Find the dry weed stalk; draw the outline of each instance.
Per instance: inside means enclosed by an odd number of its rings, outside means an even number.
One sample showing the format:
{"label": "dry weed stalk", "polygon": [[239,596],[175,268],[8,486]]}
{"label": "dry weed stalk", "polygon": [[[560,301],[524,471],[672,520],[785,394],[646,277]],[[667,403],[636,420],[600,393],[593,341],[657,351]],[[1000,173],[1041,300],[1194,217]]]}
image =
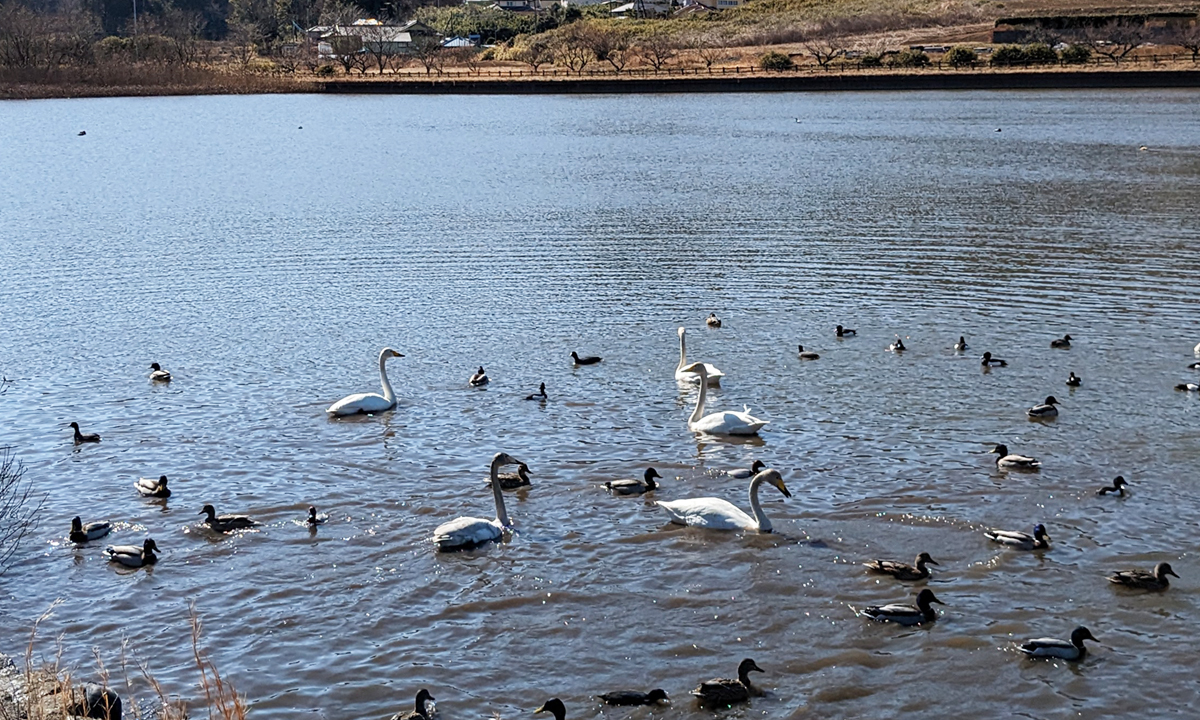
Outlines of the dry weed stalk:
{"label": "dry weed stalk", "polygon": [[189,609],[190,614],[193,655],[201,676],[201,683],[204,690],[210,719],[215,718],[222,720],[244,720],[246,713],[245,699],[239,695],[234,687],[222,678],[216,667],[200,649],[201,622],[193,604]]}

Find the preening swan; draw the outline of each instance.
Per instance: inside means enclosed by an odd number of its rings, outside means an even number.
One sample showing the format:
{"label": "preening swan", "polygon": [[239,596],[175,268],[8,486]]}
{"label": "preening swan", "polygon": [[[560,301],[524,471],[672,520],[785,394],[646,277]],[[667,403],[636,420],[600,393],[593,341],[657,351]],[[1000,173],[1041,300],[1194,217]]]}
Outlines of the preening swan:
{"label": "preening swan", "polygon": [[490,469],[490,477],[496,509],[496,518],[491,520],[471,517],[461,517],[441,525],[435,529],[432,540],[437,546],[438,550],[447,550],[466,549],[497,540],[501,537],[505,529],[511,524],[507,515],[502,494],[501,484],[498,478],[498,468],[503,465],[523,465],[519,461],[505,453],[497,453],[492,459]]}
{"label": "preening swan", "polygon": [[[675,371],[675,380],[683,382],[698,383],[701,379],[699,375],[693,372],[688,372],[684,370],[687,365],[685,337],[686,329],[679,326],[678,331],[680,355],[679,362]],[[703,363],[707,376],[707,383],[712,386],[717,386],[724,376],[723,372],[711,364]]]}
{"label": "preening swan", "polygon": [[1087,655],[1083,640],[1090,640],[1097,641],[1087,628],[1082,626],[1076,628],[1072,633],[1069,641],[1052,638],[1041,638],[1027,641],[1016,648],[1031,658],[1054,658],[1076,661]]}
{"label": "preening swan", "polygon": [[749,530],[767,533],[772,532],[772,524],[762,510],[759,499],[759,488],[765,482],[775,487],[786,497],[791,497],[779,472],[773,469],[766,469],[754,476],[749,485],[749,501],[752,517],[731,503],[723,499],[710,497],[656,502],[669,514],[671,522],[679,524],[717,530]]}
{"label": "preening swan", "polygon": [[683,369],[687,372],[697,373],[701,377],[698,399],[694,410],[688,421],[688,426],[692,431],[718,435],[754,435],[769,422],[755,418],[749,414],[749,407],[745,407],[745,412],[729,411],[704,415],[708,379],[704,363],[694,363]]}
{"label": "preening swan", "polygon": [[394,408],[396,404],[395,396],[387,375],[385,367],[386,360],[392,357],[403,358],[403,355],[390,348],[384,348],[379,355],[379,371],[383,394],[367,393],[361,393],[348,396],[335,403],[327,409],[327,413],[337,416],[344,416],[362,413],[382,412]]}

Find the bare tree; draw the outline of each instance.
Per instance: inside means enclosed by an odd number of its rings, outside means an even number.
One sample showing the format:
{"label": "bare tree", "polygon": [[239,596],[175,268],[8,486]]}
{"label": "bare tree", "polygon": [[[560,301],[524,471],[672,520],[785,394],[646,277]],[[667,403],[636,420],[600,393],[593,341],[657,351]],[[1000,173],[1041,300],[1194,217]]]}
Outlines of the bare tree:
{"label": "bare tree", "polygon": [[435,36],[421,34],[413,35],[409,51],[409,55],[424,67],[427,75],[435,70],[440,76],[445,58],[445,49],[442,45],[441,39]]}
{"label": "bare tree", "polygon": [[44,19],[33,11],[14,0],[0,4],[0,66],[16,68],[29,68],[35,65],[41,55],[46,33]]}
{"label": "bare tree", "polygon": [[369,63],[373,61],[381,75],[390,69],[394,69],[397,59],[393,38],[394,29],[386,25],[377,26],[361,26],[357,29],[362,33],[363,45],[363,52],[368,58]]}
{"label": "bare tree", "polygon": [[1144,23],[1131,19],[1121,19],[1111,21],[1102,26],[1088,29],[1084,34],[1085,41],[1094,52],[1109,58],[1116,64],[1147,41],[1148,35]]}
{"label": "bare tree", "polygon": [[728,52],[728,43],[725,36],[715,31],[695,34],[689,40],[689,44],[697,53],[707,69],[711,69],[714,64],[725,57]]}
{"label": "bare tree", "polygon": [[553,62],[554,58],[553,48],[547,41],[540,36],[535,36],[519,46],[511,55],[515,59],[530,66],[535,73],[541,65]]}
{"label": "bare tree", "polygon": [[1196,63],[1200,57],[1200,23],[1199,23],[1175,29],[1169,33],[1167,41],[1184,49],[1188,50],[1191,54],[1193,63]]}
{"label": "bare tree", "polygon": [[480,70],[481,64],[480,53],[476,47],[459,47],[448,50],[448,54],[453,63],[467,68],[468,72],[472,74],[477,74]]}
{"label": "bare tree", "polygon": [[45,496],[34,494],[32,484],[23,481],[25,466],[13,457],[11,447],[2,447],[0,451],[0,575],[4,574],[11,565],[11,560],[23,539],[36,528],[39,512],[45,500]]}
{"label": "bare tree", "polygon": [[675,38],[667,32],[656,28],[642,37],[639,43],[638,54],[658,72],[668,63],[678,55],[679,45]]}
{"label": "bare tree", "polygon": [[827,38],[825,39],[814,39],[803,42],[803,46],[813,57],[821,68],[827,68],[832,61],[845,54],[845,46],[840,38]]}
{"label": "bare tree", "polygon": [[561,35],[555,48],[556,61],[560,61],[572,72],[580,75],[586,66],[595,56],[590,46],[590,40],[587,33],[580,23],[575,23],[568,27],[565,33]]}
{"label": "bare tree", "polygon": [[595,26],[588,29],[584,36],[587,41],[594,56],[598,62],[608,62],[618,75],[633,57],[632,45],[630,32],[625,27],[605,27]]}

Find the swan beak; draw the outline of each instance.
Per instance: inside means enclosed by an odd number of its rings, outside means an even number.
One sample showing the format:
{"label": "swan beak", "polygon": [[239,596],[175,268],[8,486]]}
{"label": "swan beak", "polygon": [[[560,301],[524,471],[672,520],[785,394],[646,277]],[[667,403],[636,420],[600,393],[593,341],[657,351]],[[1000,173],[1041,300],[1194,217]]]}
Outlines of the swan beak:
{"label": "swan beak", "polygon": [[790,498],[792,497],[791,493],[786,487],[786,486],[781,478],[775,486],[782,492],[785,497]]}

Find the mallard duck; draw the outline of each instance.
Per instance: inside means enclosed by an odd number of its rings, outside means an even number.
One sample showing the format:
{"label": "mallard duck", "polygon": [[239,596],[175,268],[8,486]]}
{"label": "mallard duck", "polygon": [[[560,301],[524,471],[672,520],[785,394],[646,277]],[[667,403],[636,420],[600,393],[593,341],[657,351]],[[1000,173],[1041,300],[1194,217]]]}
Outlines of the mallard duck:
{"label": "mallard duck", "polygon": [[954,344],[953,349],[960,352],[967,350],[968,346],[965,340],[965,336],[960,336],[959,340]]}
{"label": "mallard duck", "polygon": [[809,351],[805,351],[803,345],[798,345],[798,355],[800,359],[807,360],[814,360],[819,359],[820,355],[817,353]]}
{"label": "mallard duck", "polygon": [[[518,464],[516,472],[497,473],[497,480],[501,488],[507,490],[531,486],[531,482],[528,474],[529,470],[527,466],[523,464]],[[490,476],[486,482],[491,483]]]}
{"label": "mallard duck", "polygon": [[981,365],[985,367],[1004,367],[1008,365],[1007,361],[1002,359],[993,357],[990,351],[984,353],[981,358]]}
{"label": "mallard duck", "polygon": [[85,543],[106,536],[111,530],[111,523],[106,521],[99,521],[83,524],[80,517],[77,516],[72,519],[69,540],[74,543],[79,544]]}
{"label": "mallard duck", "polygon": [[1194,383],[1181,383],[1176,385],[1174,389],[1178,391],[1193,392],[1200,392],[1200,384]]}
{"label": "mallard duck", "polygon": [[764,672],[752,659],[746,658],[738,665],[738,679],[716,678],[701,683],[691,694],[697,697],[701,703],[716,706],[733,704],[747,701],[754,690],[749,677],[749,671]]}
{"label": "mallard duck", "polygon": [[719,328],[722,326],[722,322],[714,313],[710,313],[710,314],[706,320],[706,324],[708,327]]}
{"label": "mallard duck", "polygon": [[544,382],[540,383],[538,392],[525,397],[525,400],[536,401],[544,401],[548,399],[548,396],[546,392],[546,387]]}
{"label": "mallard duck", "polygon": [[88,682],[83,689],[83,696],[80,700],[72,702],[67,708],[66,713],[69,716],[92,718],[103,720],[122,720],[122,702],[120,697],[115,691],[96,683]]}
{"label": "mallard duck", "polygon": [[856,335],[857,331],[855,329],[845,328],[841,325],[837,325],[836,328],[836,337],[842,337]]}
{"label": "mallard duck", "polygon": [[1112,486],[1104,487],[1097,491],[1097,495],[1106,495],[1110,493],[1116,494],[1119,497],[1126,497],[1126,491],[1125,489],[1128,484],[1124,478],[1125,477],[1118,475],[1113,481]]}
{"label": "mallard duck", "polygon": [[318,515],[317,510],[314,505],[308,508],[308,515],[305,521],[306,524],[312,527],[321,525],[327,522],[328,516],[324,514]]}
{"label": "mallard duck", "polygon": [[427,689],[422,688],[418,691],[415,701],[415,709],[407,712],[401,711],[392,716],[390,720],[429,720],[429,716],[427,707],[427,703],[436,700]]}
{"label": "mallard duck", "polygon": [[100,437],[98,434],[92,433],[85,434],[81,432],[78,423],[73,421],[69,425],[74,431],[74,443],[77,444],[93,442],[100,442]]}
{"label": "mallard duck", "polygon": [[1117,571],[1107,577],[1110,582],[1128,587],[1149,590],[1166,590],[1169,585],[1168,576],[1180,577],[1174,572],[1169,563],[1161,562],[1156,565],[1152,571],[1147,571],[1135,569],[1131,570]]}
{"label": "mallard duck", "polygon": [[916,599],[916,605],[900,604],[867,607],[862,613],[876,622],[892,622],[907,626],[912,626],[934,621],[938,618],[936,612],[931,608],[931,603],[945,604],[936,598],[930,589],[926,588],[921,590]]}
{"label": "mallard duck", "polygon": [[1200,369],[1200,362],[1195,362],[1190,364],[1186,367],[1189,369],[1195,370]]}
{"label": "mallard duck", "polygon": [[557,698],[548,699],[542,706],[534,710],[534,714],[546,712],[550,713],[554,716],[555,720],[564,720],[566,712],[564,704]]}
{"label": "mallard duck", "polygon": [[601,362],[602,358],[598,356],[591,356],[581,357],[574,351],[572,351],[571,356],[575,365],[589,365]]}
{"label": "mallard duck", "polygon": [[1032,658],[1053,658],[1069,660],[1079,660],[1087,653],[1083,640],[1090,640],[1097,641],[1087,628],[1081,626],[1072,631],[1070,641],[1051,638],[1040,638],[1027,641],[1016,648]]}
{"label": "mallard duck", "polygon": [[217,515],[214,507],[210,504],[205,504],[199,514],[207,515],[203,522],[212,529],[219,532],[226,532],[253,527],[259,524],[247,516],[241,515]]}
{"label": "mallard duck", "polygon": [[148,377],[153,381],[164,382],[168,382],[171,380],[171,376],[170,372],[163,370],[159,364],[156,362],[149,365],[152,371]]}
{"label": "mallard duck", "polygon": [[743,468],[726,472],[728,476],[738,479],[746,479],[751,477],[766,468],[765,463],[760,460],[755,460],[750,469]]}
{"label": "mallard duck", "polygon": [[142,477],[135,482],[135,487],[142,496],[165,498],[170,497],[171,491],[168,486],[168,480],[166,475],[162,475],[157,479]]}
{"label": "mallard duck", "polygon": [[602,701],[609,705],[622,706],[651,705],[662,702],[669,702],[669,697],[663,689],[655,689],[648,692],[630,691],[618,691],[602,694],[598,696]]}
{"label": "mallard duck", "polygon": [[483,366],[480,366],[475,374],[473,374],[468,383],[472,386],[482,386],[489,383],[489,379],[485,372]]}
{"label": "mallard duck", "polygon": [[642,479],[622,479],[603,483],[604,487],[613,494],[624,495],[639,495],[657,489],[658,485],[654,478],[663,478],[652,466],[646,470]]}
{"label": "mallard duck", "polygon": [[1081,378],[1075,375],[1073,371],[1071,371],[1068,378],[1066,381],[1066,384],[1071,387],[1077,387],[1081,386]]}
{"label": "mallard duck", "polygon": [[985,536],[992,541],[1018,549],[1027,550],[1043,550],[1049,548],[1049,537],[1043,524],[1035,525],[1033,535],[1019,531],[1010,531],[994,529],[985,532]]}
{"label": "mallard duck", "polygon": [[1055,348],[1069,348],[1071,345],[1071,336],[1068,333],[1061,338],[1055,339],[1050,342],[1050,347]]}
{"label": "mallard duck", "polygon": [[926,579],[931,575],[926,564],[938,565],[927,552],[922,552],[917,556],[913,566],[896,561],[886,560],[874,560],[864,563],[864,566],[874,572],[888,574],[900,580],[907,581],[914,581]]}
{"label": "mallard duck", "polygon": [[1043,404],[1036,405],[1027,410],[1027,416],[1034,419],[1055,418],[1058,414],[1058,409],[1054,406],[1059,403],[1054,396],[1047,396]]}
{"label": "mallard duck", "polygon": [[888,346],[888,350],[897,353],[905,351],[907,349],[903,343],[902,339],[897,336],[895,340]]}
{"label": "mallard duck", "polygon": [[1034,458],[1022,455],[1010,454],[1006,445],[1002,444],[997,444],[989,454],[997,454],[996,463],[997,467],[1002,469],[1035,470],[1040,468],[1041,462]]}
{"label": "mallard duck", "polygon": [[159,549],[153,539],[147,538],[141,546],[108,546],[104,552],[108,557],[109,561],[114,562],[130,567],[140,567],[156,563],[158,558],[155,554]]}

